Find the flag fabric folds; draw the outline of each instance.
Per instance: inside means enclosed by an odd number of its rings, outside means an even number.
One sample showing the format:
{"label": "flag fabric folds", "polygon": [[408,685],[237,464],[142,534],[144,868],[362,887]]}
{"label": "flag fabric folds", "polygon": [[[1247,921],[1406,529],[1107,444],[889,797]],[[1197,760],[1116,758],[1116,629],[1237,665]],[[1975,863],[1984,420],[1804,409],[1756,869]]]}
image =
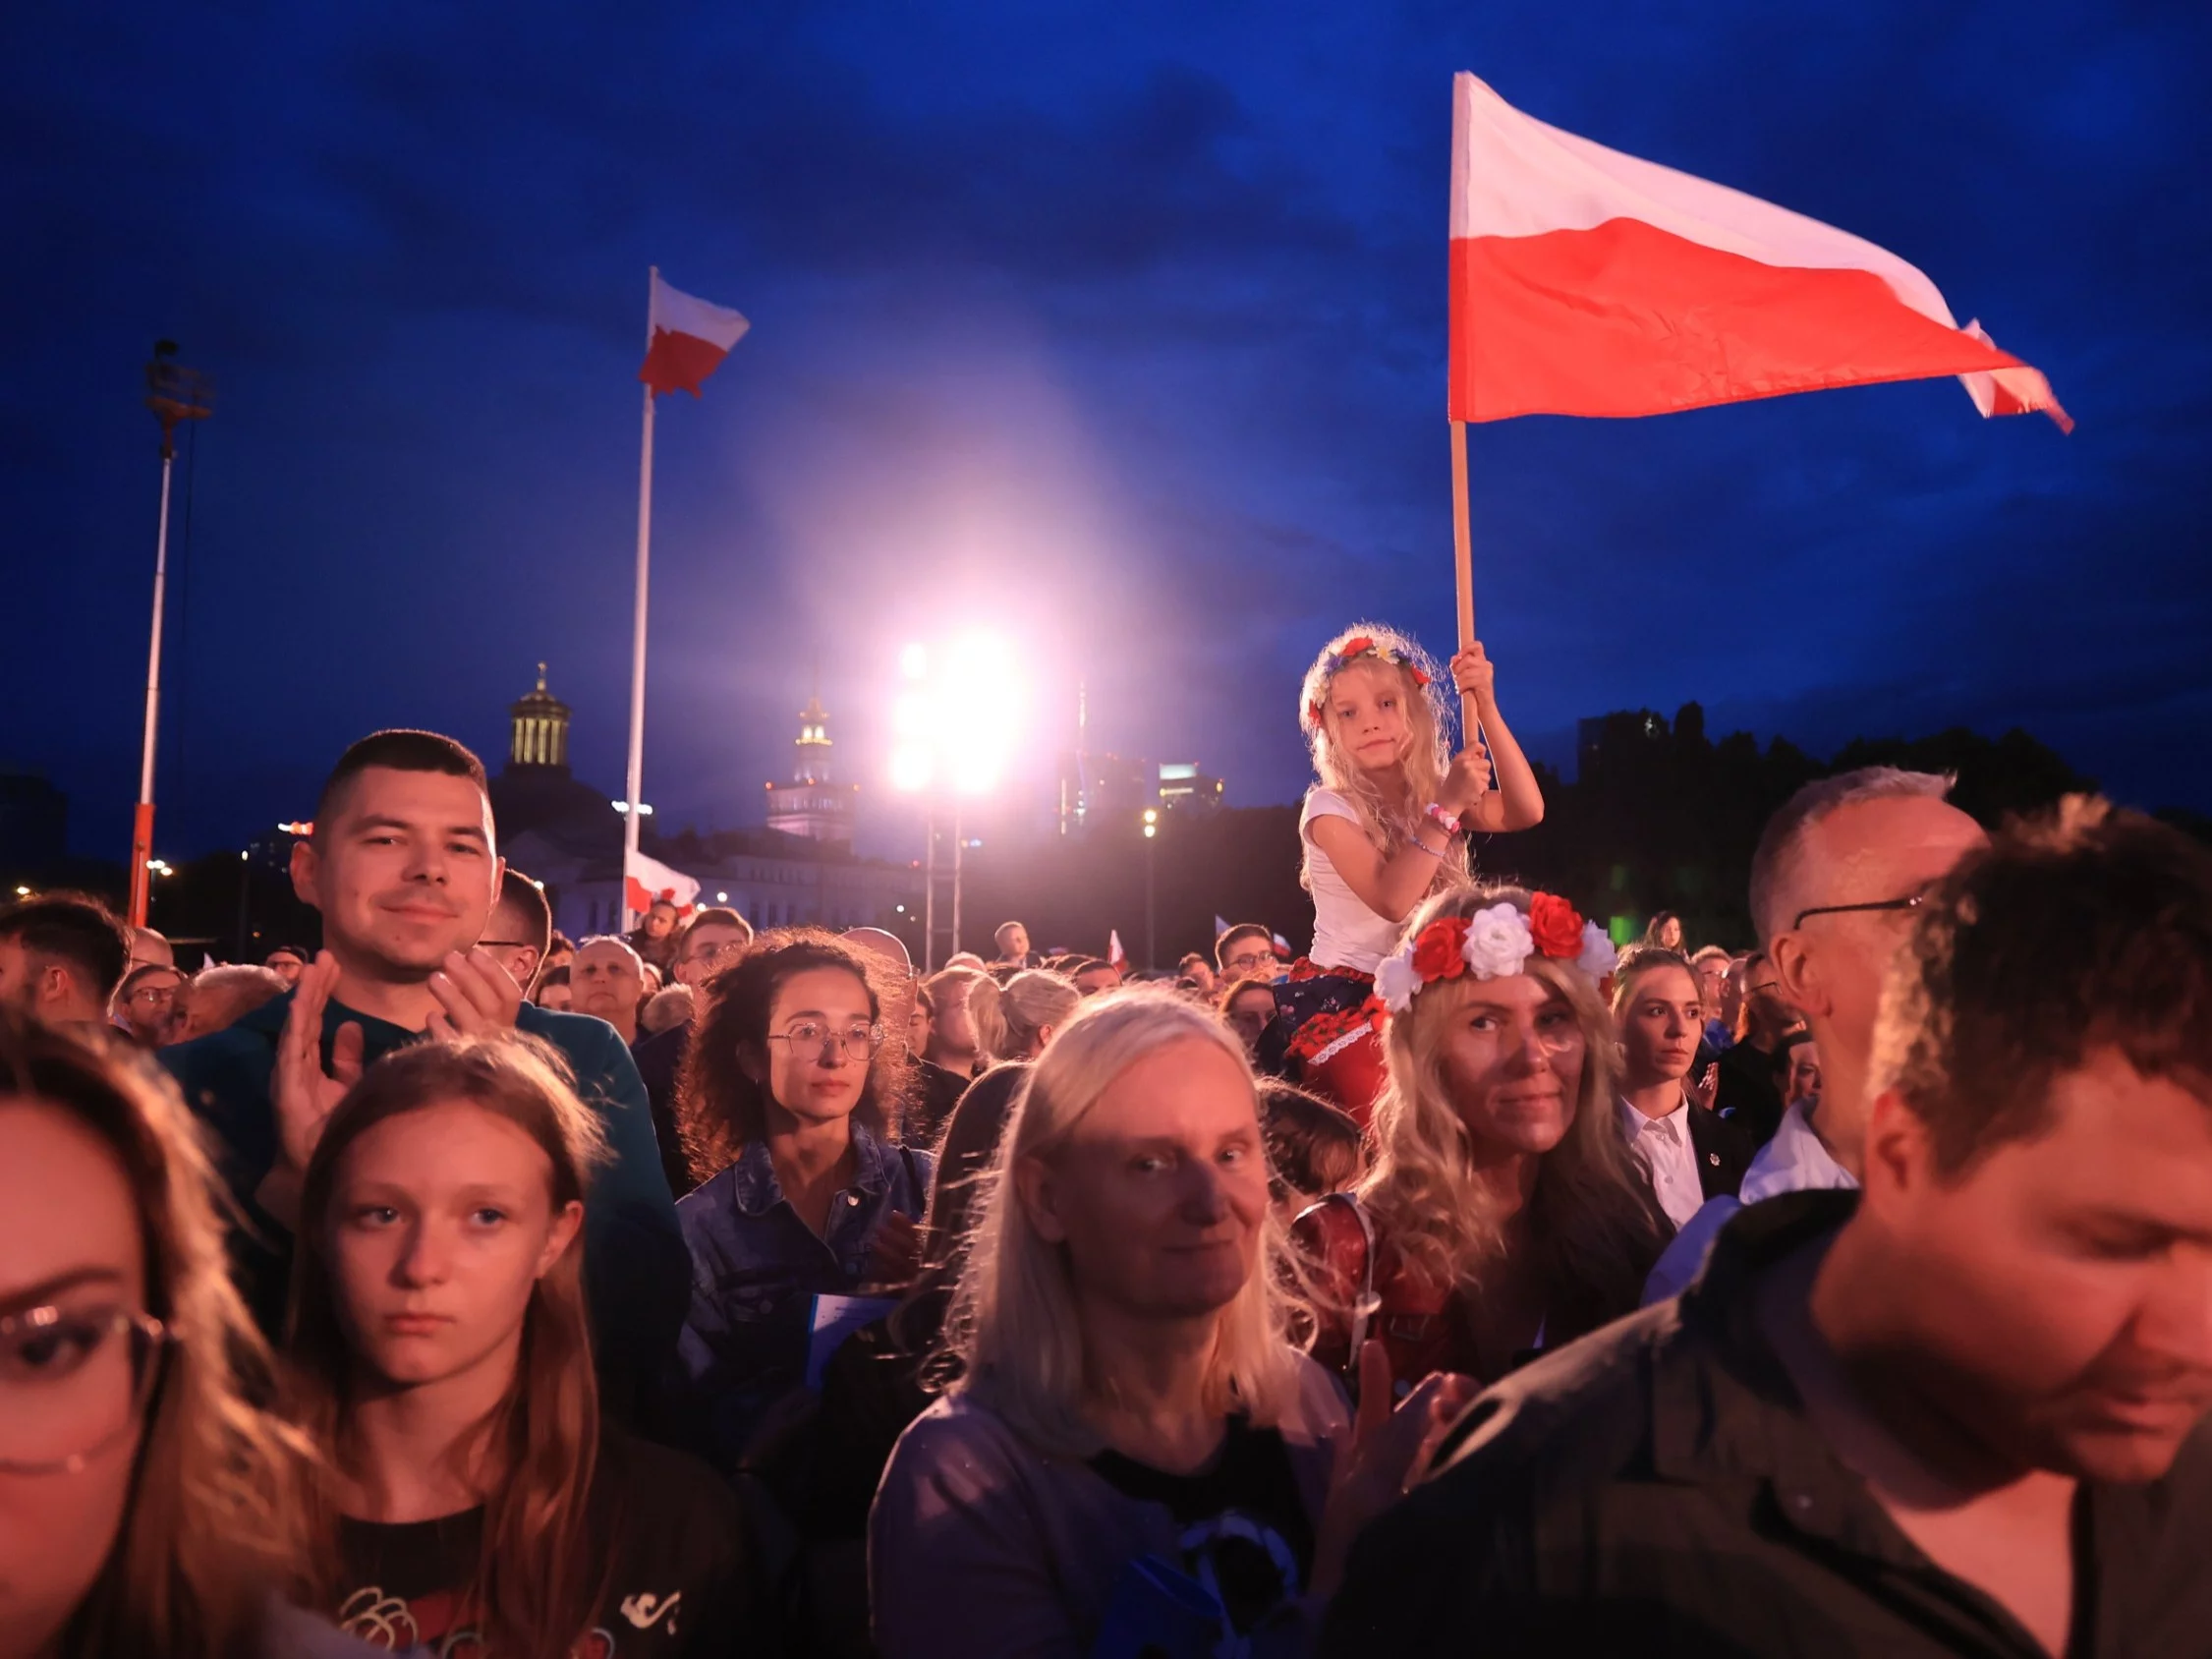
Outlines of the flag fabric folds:
{"label": "flag fabric folds", "polygon": [[651,343],[638,376],[658,396],[682,389],[698,397],[701,383],[710,375],[750,326],[748,319],[735,311],[712,305],[670,287],[654,273],[651,293]]}
{"label": "flag fabric folds", "polygon": [[1126,967],[1128,959],[1119,939],[1117,930],[1109,930],[1109,937],[1106,961],[1118,970]]}
{"label": "flag fabric folds", "polygon": [[1642,416],[1830,387],[1958,374],[1983,416],[2042,410],[2067,430],[2072,426],[2041,374],[1996,347],[1975,322],[1959,329],[1940,292],[1921,270],[1876,245],[1754,197],[1601,146],[1519,113],[1471,73],[1455,77],[1450,220],[1448,414],[1453,421],[1482,422],[1539,413],[1599,417]]}
{"label": "flag fabric folds", "polygon": [[625,904],[630,911],[642,915],[655,901],[665,899],[675,904],[680,915],[688,913],[696,903],[701,889],[701,882],[634,849],[625,852]]}

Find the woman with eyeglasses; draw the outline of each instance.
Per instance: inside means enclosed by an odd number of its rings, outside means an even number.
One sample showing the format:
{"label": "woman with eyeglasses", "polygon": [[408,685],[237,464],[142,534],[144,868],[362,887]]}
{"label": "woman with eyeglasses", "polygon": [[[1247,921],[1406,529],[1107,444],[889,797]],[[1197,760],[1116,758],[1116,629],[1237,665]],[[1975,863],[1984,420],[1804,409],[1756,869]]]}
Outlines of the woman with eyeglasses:
{"label": "woman with eyeglasses", "polygon": [[213,1175],[175,1090],[113,1052],[0,1011],[0,1655],[99,1659],[157,1654],[173,1659],[361,1652],[355,1645],[275,1598],[305,1591],[298,1495],[306,1445],[255,1402],[270,1394],[269,1356],[228,1279]]}
{"label": "woman with eyeglasses", "polygon": [[876,960],[818,929],[770,933],[711,983],[679,1085],[676,1116],[698,1186],[677,1207],[694,1264],[692,1303],[678,1352],[709,1452],[733,1468],[767,1407],[803,1384],[814,1297],[903,1287],[919,1258],[916,1223],[924,1212],[933,1168],[929,1154],[896,1143],[886,1110],[895,1093],[887,1068]]}

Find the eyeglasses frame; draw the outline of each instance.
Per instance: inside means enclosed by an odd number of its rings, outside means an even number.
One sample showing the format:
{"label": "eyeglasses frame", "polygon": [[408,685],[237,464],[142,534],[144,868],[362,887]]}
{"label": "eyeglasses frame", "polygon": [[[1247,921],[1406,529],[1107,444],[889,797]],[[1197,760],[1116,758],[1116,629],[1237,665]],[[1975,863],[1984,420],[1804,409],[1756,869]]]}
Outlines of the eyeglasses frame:
{"label": "eyeglasses frame", "polygon": [[[180,1340],[180,1334],[161,1320],[141,1310],[119,1307],[107,1311],[111,1329],[121,1328],[139,1337],[146,1345],[142,1357],[133,1354],[138,1370],[134,1378],[132,1405],[121,1425],[89,1447],[57,1459],[28,1461],[0,1458],[0,1474],[78,1474],[98,1455],[131,1431],[142,1420],[158,1386],[169,1346]],[[5,1340],[17,1327],[48,1325],[56,1322],[63,1311],[50,1303],[0,1316],[0,1340]]]}

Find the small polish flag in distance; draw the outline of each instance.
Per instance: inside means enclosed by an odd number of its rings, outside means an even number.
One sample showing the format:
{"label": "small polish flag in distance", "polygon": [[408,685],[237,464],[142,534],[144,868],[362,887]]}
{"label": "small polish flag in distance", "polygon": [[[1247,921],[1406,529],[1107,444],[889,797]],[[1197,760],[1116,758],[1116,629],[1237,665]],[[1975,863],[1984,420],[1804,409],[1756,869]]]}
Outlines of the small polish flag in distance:
{"label": "small polish flag in distance", "polygon": [[1127,958],[1116,930],[1109,930],[1109,939],[1106,962],[1118,970],[1127,968]]}
{"label": "small polish flag in distance", "polygon": [[698,397],[702,382],[711,374],[750,326],[748,319],[737,312],[711,304],[672,288],[653,273],[651,295],[651,344],[638,375],[657,396],[681,389]]}

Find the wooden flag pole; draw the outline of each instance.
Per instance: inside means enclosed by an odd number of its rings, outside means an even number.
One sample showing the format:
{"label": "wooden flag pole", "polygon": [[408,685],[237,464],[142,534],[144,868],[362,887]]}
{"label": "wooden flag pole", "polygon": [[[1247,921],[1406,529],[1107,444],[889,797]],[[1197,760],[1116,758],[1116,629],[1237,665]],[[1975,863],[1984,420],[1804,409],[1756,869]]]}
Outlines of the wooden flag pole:
{"label": "wooden flag pole", "polygon": [[[644,386],[640,487],[636,550],[632,675],[626,782],[627,809],[623,827],[624,844],[619,908],[624,933],[644,918],[629,908],[628,880],[633,856],[638,853],[642,813],[642,754],[646,682],[654,403],[654,390],[650,382]],[[657,277],[657,266],[649,268],[649,314],[647,346],[649,355],[652,346],[652,296]]]}
{"label": "wooden flag pole", "polygon": [[[1462,652],[1476,643],[1472,587],[1466,424],[1461,421],[1450,421],[1452,496],[1458,645]],[[1462,744],[1474,741],[1478,728],[1474,699],[1461,697]]]}

